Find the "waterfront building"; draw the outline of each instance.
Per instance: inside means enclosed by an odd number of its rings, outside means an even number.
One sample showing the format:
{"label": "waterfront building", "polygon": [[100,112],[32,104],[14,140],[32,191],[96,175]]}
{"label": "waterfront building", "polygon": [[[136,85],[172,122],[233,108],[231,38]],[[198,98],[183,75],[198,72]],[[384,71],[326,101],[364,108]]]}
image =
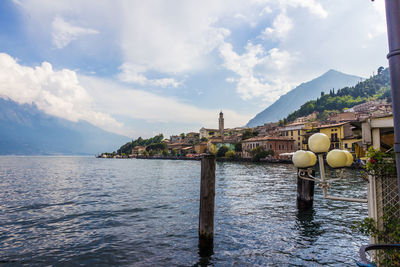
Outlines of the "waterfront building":
{"label": "waterfront building", "polygon": [[199,143],[194,145],[194,152],[197,154],[201,154],[206,152],[207,148],[207,142],[201,142]]}
{"label": "waterfront building", "polygon": [[372,145],[375,149],[379,149],[385,151],[394,147],[394,128],[393,115],[389,114],[390,115],[378,116],[372,116],[361,123],[362,133],[362,143],[365,150]]}
{"label": "waterfront building", "polygon": [[250,151],[255,148],[260,146],[264,148],[265,151],[271,150],[274,151],[274,158],[278,158],[280,154],[284,153],[288,153],[296,151],[295,146],[295,140],[289,137],[279,136],[270,136],[258,137],[259,136],[248,139],[242,141],[242,158],[251,158]]}
{"label": "waterfront building", "polygon": [[313,124],[309,122],[302,122],[300,123],[293,123],[280,127],[279,127],[278,131],[280,136],[290,137],[290,138],[294,140],[294,150],[298,150],[302,149],[302,145],[303,143],[306,139],[306,133],[313,128]]}
{"label": "waterfront building", "polygon": [[171,143],[167,144],[168,151],[169,153],[173,153],[174,151],[179,155],[185,155],[188,153],[193,153],[194,151],[193,145],[192,145],[189,143],[184,142],[181,142],[177,143]]}
{"label": "waterfront building", "polygon": [[208,142],[208,149],[209,149],[211,145],[215,145],[217,149],[218,149],[223,146],[225,146],[229,148],[230,150],[234,150],[235,148],[235,144],[239,142],[238,141],[234,136],[230,137],[226,137],[223,139],[219,137],[214,137],[209,139]]}
{"label": "waterfront building", "polygon": [[174,135],[170,136],[170,142],[173,143],[181,142],[182,140],[182,136],[178,135]]}
{"label": "waterfront building", "polygon": [[350,122],[343,122],[341,123],[322,125],[318,127],[317,128],[320,132],[325,134],[329,137],[331,144],[330,150],[331,149],[344,149],[344,146],[343,139],[351,137],[353,137],[352,127]]}
{"label": "waterfront building", "polygon": [[146,147],[142,146],[135,146],[132,150],[131,154],[134,156],[138,156],[143,155],[143,154],[146,149]]}
{"label": "waterfront building", "polygon": [[220,135],[219,129],[214,129],[206,128],[202,127],[199,131],[199,135],[200,141],[203,138],[211,139],[209,138],[213,137],[219,137]]}

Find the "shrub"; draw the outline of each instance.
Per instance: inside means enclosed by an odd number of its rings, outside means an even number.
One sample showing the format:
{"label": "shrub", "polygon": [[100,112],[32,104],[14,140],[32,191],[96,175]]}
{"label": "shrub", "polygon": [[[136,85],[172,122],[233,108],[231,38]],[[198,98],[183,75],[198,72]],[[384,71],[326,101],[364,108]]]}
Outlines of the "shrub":
{"label": "shrub", "polygon": [[217,156],[218,157],[224,157],[227,152],[231,150],[226,146],[222,146],[218,149]]}
{"label": "shrub", "polygon": [[225,154],[226,159],[227,158],[234,159],[236,158],[236,152],[231,150],[229,152],[228,150]]}
{"label": "shrub", "polygon": [[260,161],[260,159],[265,158],[266,158],[268,154],[267,153],[263,147],[259,146],[250,151],[250,155],[251,155],[253,161]]}

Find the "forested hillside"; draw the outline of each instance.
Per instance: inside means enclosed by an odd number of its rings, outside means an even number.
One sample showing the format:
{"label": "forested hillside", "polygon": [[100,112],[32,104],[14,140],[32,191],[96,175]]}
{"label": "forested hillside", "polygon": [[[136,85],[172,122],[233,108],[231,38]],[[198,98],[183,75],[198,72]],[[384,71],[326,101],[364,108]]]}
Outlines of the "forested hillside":
{"label": "forested hillside", "polygon": [[162,150],[166,148],[166,144],[160,142],[164,139],[163,134],[160,134],[148,139],[144,139],[140,137],[137,139],[133,141],[129,142],[122,146],[116,152],[120,155],[124,154],[129,155],[134,147],[137,146],[146,146],[148,150],[149,148],[160,149]]}
{"label": "forested hillside", "polygon": [[390,81],[389,70],[382,67],[380,67],[377,74],[364,81],[360,82],[356,85],[351,87],[345,87],[336,91],[332,89],[329,94],[321,92],[321,96],[315,100],[308,101],[301,106],[301,108],[293,112],[286,118],[280,122],[284,124],[294,121],[296,118],[309,115],[315,111],[319,112],[318,119],[323,119],[330,113],[334,111],[338,111],[340,112],[347,108],[350,108],[356,105],[375,99],[382,99],[386,98],[391,103]]}

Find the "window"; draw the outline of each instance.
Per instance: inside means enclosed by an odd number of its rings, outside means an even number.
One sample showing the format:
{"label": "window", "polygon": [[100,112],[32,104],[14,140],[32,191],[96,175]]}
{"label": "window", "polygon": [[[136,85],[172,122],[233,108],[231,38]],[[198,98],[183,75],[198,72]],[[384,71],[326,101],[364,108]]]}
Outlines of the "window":
{"label": "window", "polygon": [[282,146],[278,145],[279,150],[282,148],[280,147]]}
{"label": "window", "polygon": [[300,130],[298,130],[298,135],[300,135]]}
{"label": "window", "polygon": [[348,148],[348,144],[346,142],[344,146],[346,147],[344,148]]}
{"label": "window", "polygon": [[293,150],[293,145],[291,145],[291,150]]}
{"label": "window", "polygon": [[298,147],[300,147],[300,142],[298,142]]}
{"label": "window", "polygon": [[291,131],[291,136],[293,136],[293,131]]}
{"label": "window", "polygon": [[300,140],[300,137],[298,137],[298,140]]}
{"label": "window", "polygon": [[270,144],[270,149],[272,149],[272,144]]}

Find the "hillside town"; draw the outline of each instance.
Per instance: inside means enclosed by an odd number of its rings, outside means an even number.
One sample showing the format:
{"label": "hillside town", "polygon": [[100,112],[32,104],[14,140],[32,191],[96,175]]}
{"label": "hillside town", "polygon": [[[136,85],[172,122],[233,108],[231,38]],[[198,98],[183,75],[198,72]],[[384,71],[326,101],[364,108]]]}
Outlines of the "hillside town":
{"label": "hillside town", "polygon": [[331,149],[341,149],[349,151],[358,160],[364,158],[368,148],[372,145],[388,149],[394,145],[393,120],[391,105],[384,100],[373,100],[345,110],[341,113],[333,112],[325,121],[318,121],[316,112],[304,117],[300,117],[287,124],[282,124],[282,122],[268,123],[253,128],[247,127],[225,128],[223,112],[219,112],[218,123],[218,129],[202,127],[198,132],[190,132],[172,136],[168,139],[163,139],[164,149],[149,150],[149,146],[134,146],[129,154],[123,153],[103,154],[99,157],[128,158],[167,158],[190,159],[200,158],[203,153],[216,153],[218,157],[242,160],[281,161],[289,160],[295,151],[308,149],[308,138],[316,132],[325,133],[331,140]]}

